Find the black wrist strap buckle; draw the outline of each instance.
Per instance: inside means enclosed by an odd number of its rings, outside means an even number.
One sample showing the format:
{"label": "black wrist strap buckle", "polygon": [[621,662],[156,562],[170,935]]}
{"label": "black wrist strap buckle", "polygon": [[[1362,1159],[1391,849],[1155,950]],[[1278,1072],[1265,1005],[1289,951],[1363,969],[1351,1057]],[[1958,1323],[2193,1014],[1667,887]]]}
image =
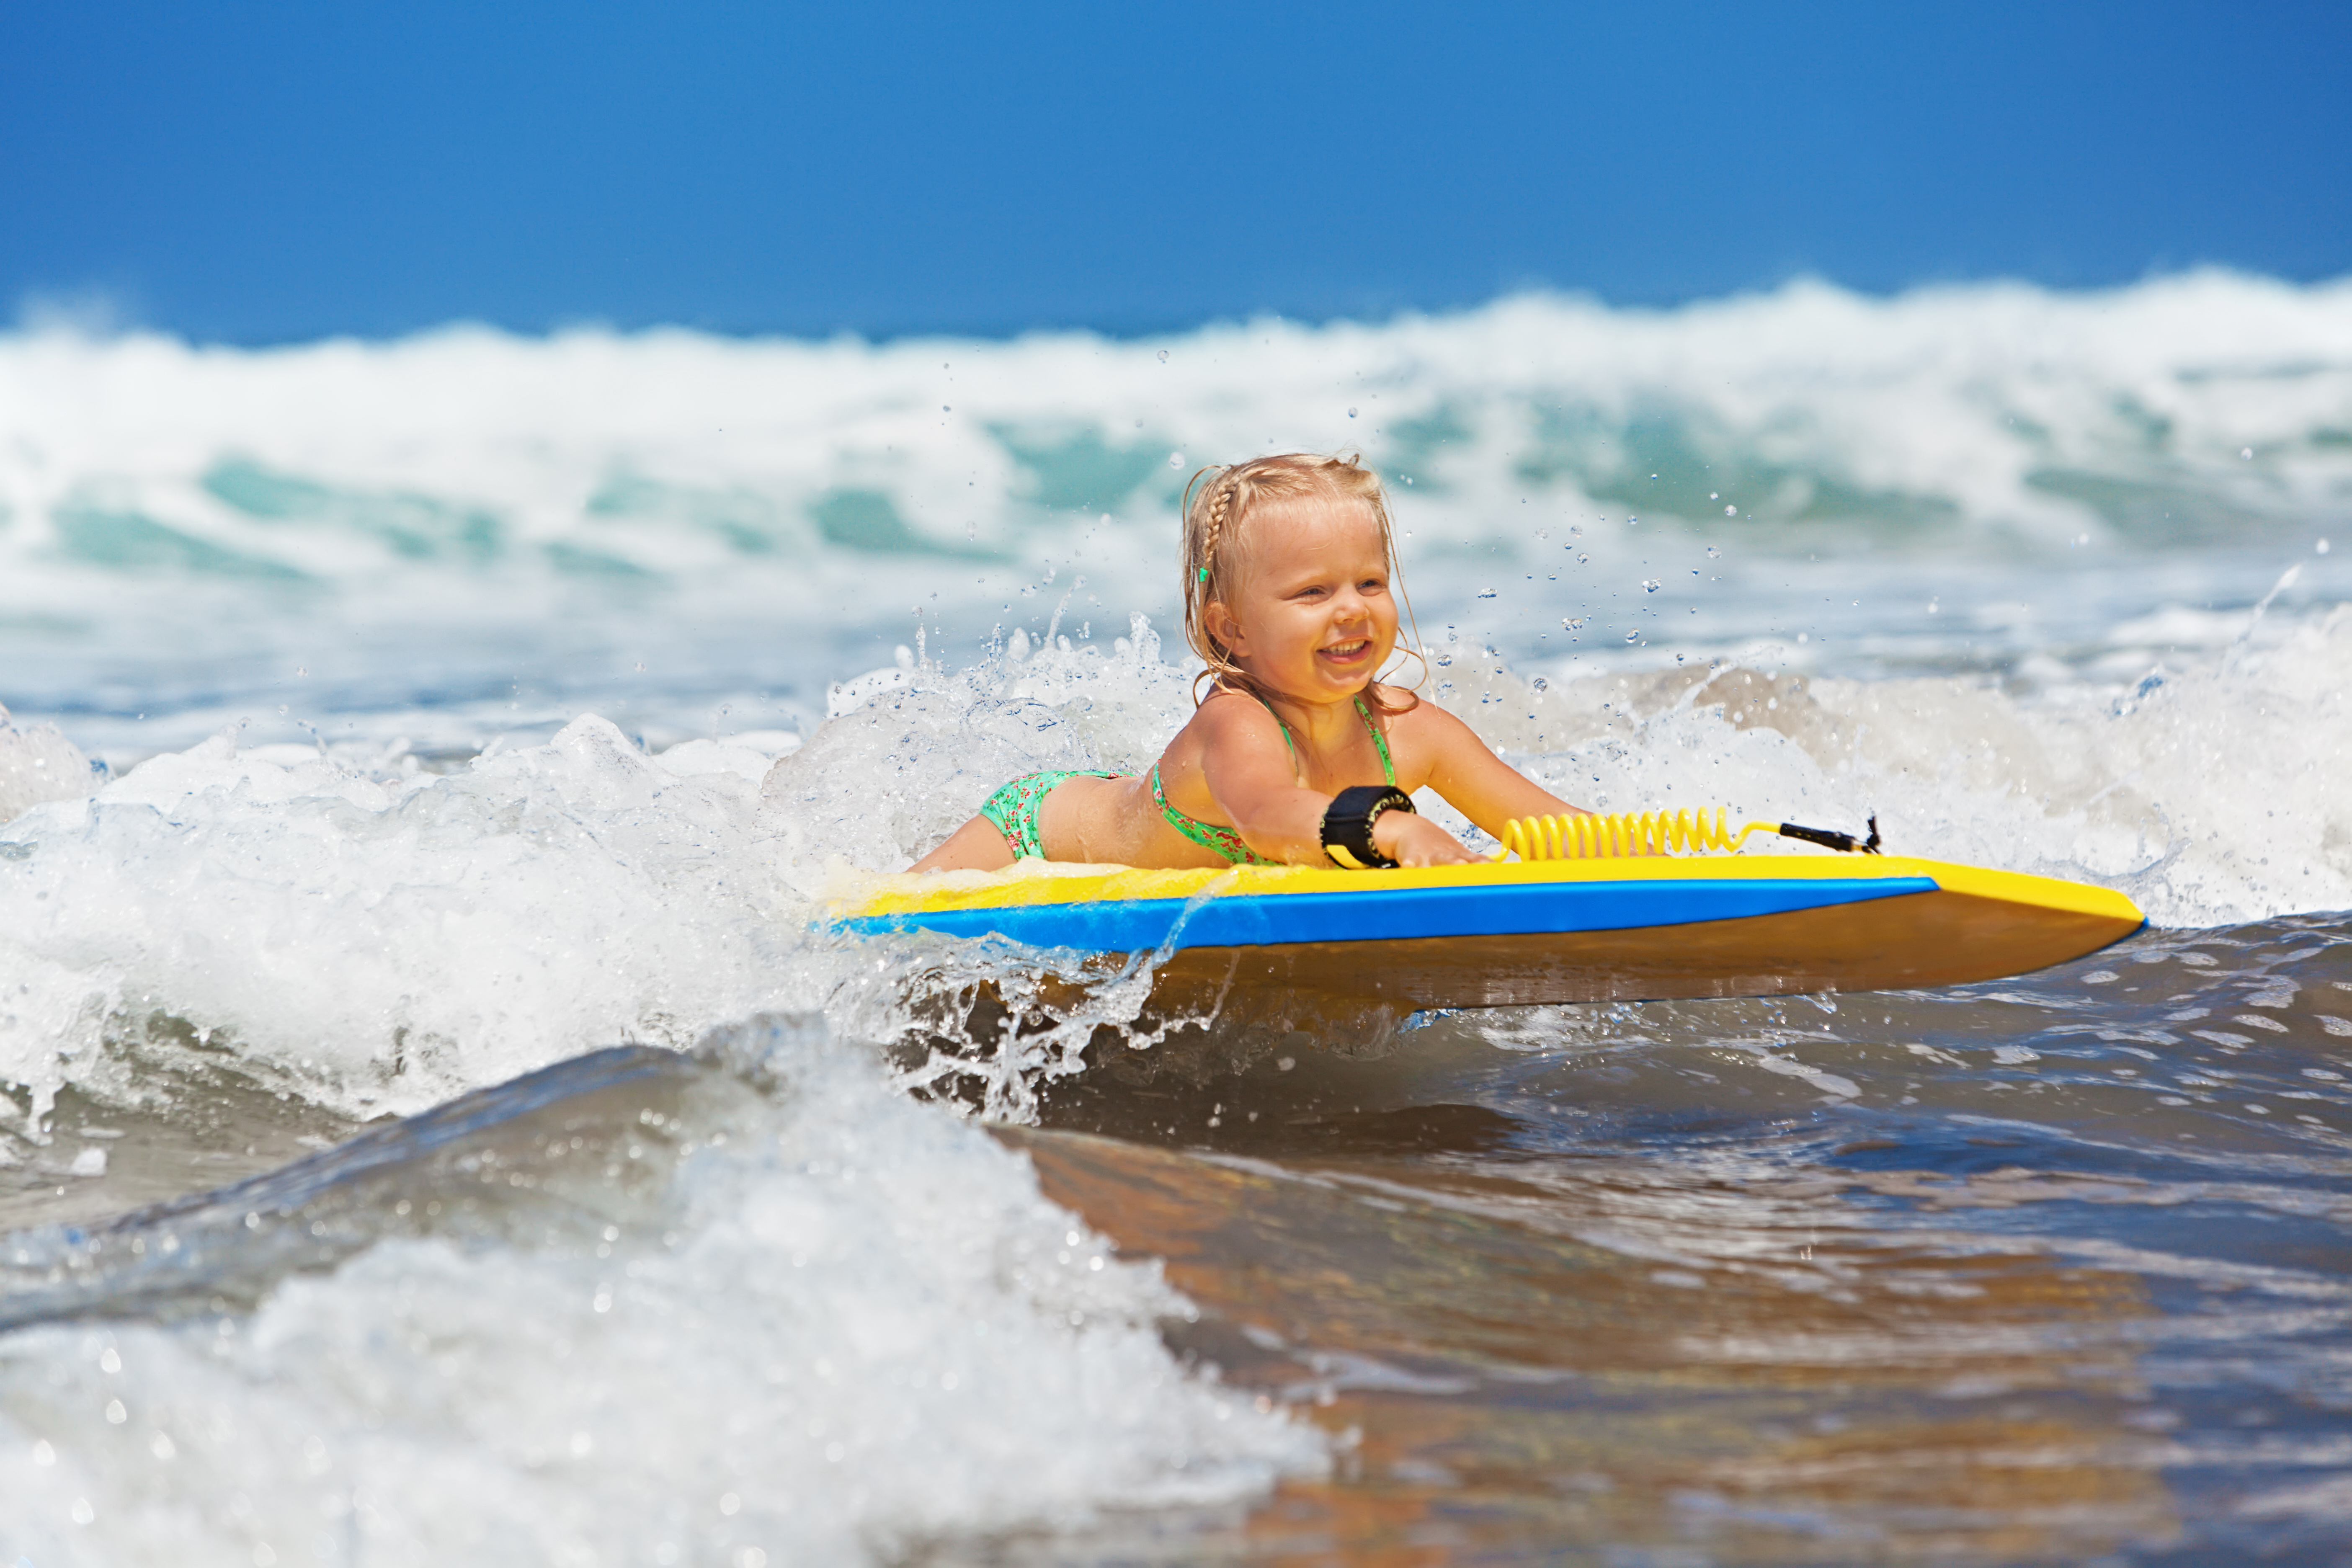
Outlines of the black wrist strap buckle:
{"label": "black wrist strap buckle", "polygon": [[1374,847],[1372,830],[1380,816],[1391,810],[1416,811],[1409,795],[1397,787],[1360,785],[1345,788],[1335,796],[1322,818],[1320,839],[1328,858],[1338,866],[1349,869],[1392,868],[1400,863],[1383,855]]}

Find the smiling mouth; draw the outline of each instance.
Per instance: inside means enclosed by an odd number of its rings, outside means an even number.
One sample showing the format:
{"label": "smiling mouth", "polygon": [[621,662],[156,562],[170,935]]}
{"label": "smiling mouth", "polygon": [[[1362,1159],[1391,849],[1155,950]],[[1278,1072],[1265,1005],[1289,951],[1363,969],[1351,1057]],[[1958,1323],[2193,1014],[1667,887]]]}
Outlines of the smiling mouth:
{"label": "smiling mouth", "polygon": [[1361,658],[1370,651],[1372,644],[1370,639],[1365,638],[1331,646],[1319,651],[1322,656],[1339,662],[1351,662]]}

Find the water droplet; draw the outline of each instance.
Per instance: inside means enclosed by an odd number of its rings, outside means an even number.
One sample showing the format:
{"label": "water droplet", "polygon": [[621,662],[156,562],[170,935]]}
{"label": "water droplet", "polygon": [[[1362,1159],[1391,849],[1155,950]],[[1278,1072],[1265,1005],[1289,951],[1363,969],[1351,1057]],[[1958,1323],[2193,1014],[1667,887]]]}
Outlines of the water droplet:
{"label": "water droplet", "polygon": [[2315,546],[2315,552],[2324,555],[2330,552],[2330,542],[2324,538],[2317,541]]}
{"label": "water droplet", "polygon": [[2253,454],[2251,447],[2245,447],[2241,450],[2241,459],[2251,460]]}
{"label": "water droplet", "polygon": [[1734,517],[1738,515],[1738,510],[1736,506],[1727,505],[1724,510],[1724,514],[1727,517]]}
{"label": "water droplet", "polygon": [[1720,500],[1719,493],[1716,492],[1710,492],[1709,498],[1710,501]]}
{"label": "water droplet", "polygon": [[1168,461],[1168,466],[1173,468],[1181,468],[1184,460],[1183,454],[1180,451],[1171,453]]}
{"label": "water droplet", "polygon": [[1347,411],[1348,416],[1352,419],[1358,416],[1359,409],[1354,406],[1349,406]]}
{"label": "water droplet", "polygon": [[1719,547],[1710,546],[1706,547],[1706,553],[1709,559],[1716,559],[1720,557],[1721,553]]}
{"label": "water droplet", "polygon": [[1662,583],[1657,580],[1643,580],[1642,585],[1645,593],[1654,594],[1661,590]]}
{"label": "water droplet", "polygon": [[951,412],[951,405],[942,405],[942,412],[947,413]]}
{"label": "water droplet", "polygon": [[1629,631],[1624,637],[1624,641],[1629,644],[1637,642],[1640,635],[1637,631]]}
{"label": "water droplet", "polygon": [[1160,363],[1164,363],[1168,362],[1170,355],[1168,350],[1163,349],[1158,352],[1157,357]]}
{"label": "water droplet", "polygon": [[1483,600],[1489,600],[1497,597],[1497,591],[1492,588],[1478,592],[1476,597]]}

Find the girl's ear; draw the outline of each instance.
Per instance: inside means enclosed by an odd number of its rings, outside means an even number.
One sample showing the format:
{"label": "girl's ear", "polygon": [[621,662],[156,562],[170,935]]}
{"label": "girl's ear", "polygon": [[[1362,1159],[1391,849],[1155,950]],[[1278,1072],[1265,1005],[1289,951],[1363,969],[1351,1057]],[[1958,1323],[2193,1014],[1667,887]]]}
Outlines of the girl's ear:
{"label": "girl's ear", "polygon": [[1246,637],[1239,622],[1222,600],[1210,600],[1203,608],[1203,624],[1211,637],[1237,658],[1247,656]]}

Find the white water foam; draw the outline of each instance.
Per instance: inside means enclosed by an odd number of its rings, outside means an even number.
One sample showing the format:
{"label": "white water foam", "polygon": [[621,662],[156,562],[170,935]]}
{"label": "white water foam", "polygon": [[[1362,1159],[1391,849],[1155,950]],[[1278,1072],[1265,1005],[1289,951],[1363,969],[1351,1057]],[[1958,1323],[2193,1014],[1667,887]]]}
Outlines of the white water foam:
{"label": "white water foam", "polygon": [[[1187,464],[1286,446],[1364,445],[1473,542],[1518,536],[1515,512],[1473,513],[1572,483],[1589,501],[1651,474],[1643,442],[1672,439],[1678,458],[1781,470],[1780,489],[1720,497],[1741,517],[1901,521],[1869,499],[1903,497],[1968,526],[2072,538],[2084,526],[2129,527],[2115,498],[2070,493],[2053,472],[2156,481],[2263,517],[2343,508],[2352,468],[2343,422],[2352,400],[2352,282],[2311,288],[2209,271],[2089,295],[2001,284],[1934,289],[1879,300],[1814,283],[1668,311],[1612,310],[1578,299],[1525,296],[1453,316],[1318,327],[1264,321],[1125,344],[1076,332],[991,342],[735,342],[674,331],[527,340],[467,327],[382,345],[344,341],[266,352],[202,349],[151,335],[100,342],[46,333],[0,338],[0,424],[16,438],[0,467],[19,526],[6,544],[11,563],[32,565],[55,548],[90,564],[207,566],[202,551],[89,524],[88,508],[127,508],[235,556],[211,566],[331,579],[420,562],[478,565],[562,542],[651,572],[735,571],[766,546],[1005,545],[1043,513],[1087,528],[1107,509],[1156,525]],[[887,498],[898,521],[826,511],[824,495],[860,484]],[[1726,515],[1677,492],[1658,515]]]}
{"label": "white water foam", "polygon": [[[1392,478],[1423,615],[1524,664],[1724,655],[1759,635],[1807,636],[1795,658],[1847,675],[1931,658],[1969,667],[2054,655],[2161,612],[2248,604],[2289,559],[2314,566],[2283,609],[2346,597],[2341,561],[2312,553],[2352,518],[2352,282],[2304,287],[2207,271],[2091,295],[1988,284],[1872,300],[1814,283],[1658,312],[1543,296],[1373,325],[1230,324],[1133,343],[1069,333],[1003,342],[740,342],[676,331],[520,339],[476,329],[258,351],[33,332],[0,338],[0,645],[17,707],[119,725],[160,712],[327,729],[352,713],[478,704],[488,740],[516,691],[566,693],[567,712],[630,697],[682,737],[730,691],[814,722],[825,685],[875,662],[919,609],[967,649],[995,623],[1038,632],[1059,603],[1076,638],[1136,609],[1167,619],[1176,492],[1193,466],[1273,448],[1360,447]],[[118,764],[142,755],[135,731],[99,747]]]}
{"label": "white water foam", "polygon": [[41,1563],[327,1563],[461,1562],[778,1564],[888,1560],[930,1538],[1077,1522],[1105,1508],[1230,1502],[1263,1491],[1279,1474],[1319,1471],[1326,1443],[1310,1426],[1182,1372],[1157,1336],[1155,1320],[1190,1312],[1150,1264],[1130,1264],[1038,1194],[1030,1166],[982,1132],[885,1089],[871,1060],[810,1029],[787,1027],[765,1045],[761,1068],[788,1085],[768,1123],[707,1140],[679,1164],[646,1238],[585,1246],[383,1239],[331,1273],[283,1280],[250,1316],[34,1328],[0,1339],[0,1551]]}
{"label": "white water foam", "polygon": [[89,799],[42,805],[10,826],[0,937],[11,993],[0,1016],[0,1075],[47,1095],[68,1078],[130,1091],[105,1042],[158,1009],[188,1023],[273,1079],[354,1116],[415,1110],[590,1047],[629,1039],[684,1047],[712,1025],[766,1007],[815,1005],[790,955],[804,942],[805,915],[770,873],[754,819],[756,776],[771,759],[714,747],[667,769],[599,720],[583,719],[544,747],[489,754],[453,776],[373,770],[302,747],[238,750],[230,735],[152,760]]}
{"label": "white water foam", "polygon": [[90,763],[54,723],[19,727],[11,721],[6,709],[0,706],[0,823],[5,823],[38,803],[81,798],[96,785]]}

